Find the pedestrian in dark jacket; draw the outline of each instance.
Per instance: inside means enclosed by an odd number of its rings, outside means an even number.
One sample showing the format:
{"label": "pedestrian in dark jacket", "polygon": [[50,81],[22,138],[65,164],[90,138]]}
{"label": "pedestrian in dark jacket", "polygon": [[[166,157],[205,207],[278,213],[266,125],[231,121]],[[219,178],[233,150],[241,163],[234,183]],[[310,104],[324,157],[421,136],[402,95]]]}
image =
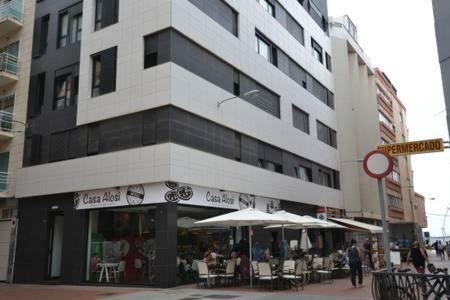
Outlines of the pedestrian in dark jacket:
{"label": "pedestrian in dark jacket", "polygon": [[422,274],[425,273],[425,262],[428,261],[428,257],[426,251],[421,247],[420,246],[418,241],[415,241],[410,249],[407,258],[408,265],[410,263],[412,263],[415,268],[417,272]]}
{"label": "pedestrian in dark jacket", "polygon": [[358,282],[359,286],[362,286],[363,282],[362,262],[361,258],[363,257],[362,252],[358,246],[357,245],[356,240],[353,239],[351,242],[351,246],[348,248],[347,253],[349,264],[351,276],[351,280],[352,286],[356,288],[356,273],[358,273]]}

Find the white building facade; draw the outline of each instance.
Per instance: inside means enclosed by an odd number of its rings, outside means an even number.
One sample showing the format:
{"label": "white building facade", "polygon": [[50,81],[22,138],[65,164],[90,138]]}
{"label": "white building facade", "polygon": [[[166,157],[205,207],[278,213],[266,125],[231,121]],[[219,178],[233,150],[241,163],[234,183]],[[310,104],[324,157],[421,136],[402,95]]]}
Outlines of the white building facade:
{"label": "white building facade", "polygon": [[[55,54],[59,65],[46,70],[42,62],[49,53],[37,58],[32,76],[51,73],[56,75],[46,85],[42,111],[37,113],[27,136],[26,153],[17,186],[21,214],[29,217],[23,231],[19,230],[19,246],[26,247],[30,242],[20,236],[36,222],[46,221],[50,229],[50,244],[43,242],[38,247],[51,249],[43,262],[32,267],[33,271],[15,278],[17,282],[35,282],[44,278],[60,278],[65,282],[97,281],[97,270],[93,263],[97,255],[115,265],[126,283],[154,284],[166,287],[189,281],[190,262],[212,244],[231,245],[246,237],[236,230],[219,235],[206,230],[201,238],[195,234],[193,221],[236,209],[251,206],[268,211],[280,208],[314,216],[317,207],[344,208],[343,196],[340,190],[340,169],[336,112],[334,108],[334,91],[326,1],[224,0],[140,0],[116,1],[86,0],[82,3],[64,0],[66,8],[50,11],[51,0],[38,5],[37,19],[50,15],[60,21],[49,24],[49,32],[57,33]],[[23,263],[16,268],[23,270],[30,259],[27,253],[18,251]],[[66,63],[61,51],[71,51],[67,56],[80,58]],[[33,229],[45,240],[44,227]],[[29,218],[36,206],[40,213]],[[69,24],[66,40],[64,23]],[[53,116],[51,125],[45,115]],[[272,243],[279,239],[272,233]]]}

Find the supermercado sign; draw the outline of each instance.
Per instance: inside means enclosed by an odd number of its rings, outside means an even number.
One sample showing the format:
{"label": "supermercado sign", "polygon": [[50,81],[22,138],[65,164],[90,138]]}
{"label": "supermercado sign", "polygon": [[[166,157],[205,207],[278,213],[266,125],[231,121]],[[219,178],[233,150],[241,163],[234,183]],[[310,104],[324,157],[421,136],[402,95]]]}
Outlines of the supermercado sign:
{"label": "supermercado sign", "polygon": [[155,183],[94,190],[78,192],[74,194],[74,206],[76,210],[113,207],[136,206],[168,202],[175,203],[182,205],[188,205],[212,207],[238,210],[250,207],[256,208],[263,211],[271,212],[278,209],[280,204],[280,200],[232,192],[224,191],[174,182],[165,182],[163,183]]}
{"label": "supermercado sign", "polygon": [[378,146],[377,149],[386,152],[392,156],[410,155],[436,152],[440,152],[444,151],[444,146],[443,139],[434,139],[432,140],[428,140],[409,142],[393,144],[387,144]]}

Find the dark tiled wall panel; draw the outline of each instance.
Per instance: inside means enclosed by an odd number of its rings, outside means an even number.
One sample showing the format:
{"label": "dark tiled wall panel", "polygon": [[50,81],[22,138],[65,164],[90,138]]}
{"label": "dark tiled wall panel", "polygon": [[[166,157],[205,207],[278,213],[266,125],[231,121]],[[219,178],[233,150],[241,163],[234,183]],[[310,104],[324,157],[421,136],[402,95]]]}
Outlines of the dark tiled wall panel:
{"label": "dark tiled wall panel", "polygon": [[237,36],[237,12],[232,8],[223,0],[188,0],[190,2],[219,24],[231,33]]}
{"label": "dark tiled wall panel", "polygon": [[[289,176],[295,177],[294,167],[299,165],[310,166],[313,171],[313,182],[318,183],[318,169],[330,173],[332,178],[338,176],[339,172],[323,166],[266,143],[260,141],[193,114],[172,106],[167,106],[161,108],[119,117],[79,127],[72,130],[55,133],[45,141],[53,141],[45,148],[49,148],[50,161],[64,160],[128,149],[138,148],[146,145],[159,144],[171,142],[202,151],[255,166],[259,166],[261,160],[272,162],[282,166],[282,173]],[[340,188],[336,180],[331,184],[335,188]]]}

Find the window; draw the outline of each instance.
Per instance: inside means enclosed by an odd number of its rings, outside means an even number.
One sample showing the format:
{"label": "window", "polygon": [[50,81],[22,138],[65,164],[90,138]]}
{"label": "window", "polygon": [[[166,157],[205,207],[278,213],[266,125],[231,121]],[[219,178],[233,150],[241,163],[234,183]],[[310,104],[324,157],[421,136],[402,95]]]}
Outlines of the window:
{"label": "window", "polygon": [[277,49],[268,39],[264,38],[261,34],[257,32],[256,35],[256,52],[259,54],[274,65],[277,66]]}
{"label": "window", "polygon": [[116,23],[118,22],[118,16],[119,0],[96,0],[95,25],[95,29],[96,31]]}
{"label": "window", "polygon": [[298,129],[304,132],[309,134],[309,115],[305,112],[294,106],[292,106],[293,114],[293,126]]}
{"label": "window", "polygon": [[144,40],[144,68],[149,68],[158,65],[158,35],[150,35],[152,36],[145,37]]}
{"label": "window", "polygon": [[46,53],[48,36],[48,32],[49,20],[50,17],[51,16],[47,15],[35,20],[33,39],[32,53],[32,57],[35,58],[39,57],[45,54]]}
{"label": "window", "polygon": [[380,111],[379,112],[379,121],[389,128],[390,129],[395,132],[395,128],[392,122]]}
{"label": "window", "polygon": [[233,93],[235,96],[239,96],[240,94],[240,77],[239,70],[238,72],[235,68],[233,71]]}
{"label": "window", "polygon": [[313,39],[311,39],[312,51],[312,53],[313,57],[321,63],[323,63],[323,54],[322,47]]}
{"label": "window", "polygon": [[378,96],[379,96],[392,107],[392,101],[389,97],[379,85],[377,83],[376,87],[376,91]]}
{"label": "window", "polygon": [[55,91],[54,110],[60,110],[73,105],[77,103],[78,93],[78,65],[69,67],[56,71],[55,76]]}
{"label": "window", "polygon": [[324,186],[331,187],[331,177],[330,173],[326,172],[322,170],[319,170],[319,184]]}
{"label": "window", "polygon": [[28,117],[32,117],[41,113],[44,102],[45,90],[45,83],[46,73],[41,73],[30,77],[29,100]]}
{"label": "window", "polygon": [[59,26],[58,45],[60,47],[64,47],[68,44],[69,32],[69,17],[68,12],[59,15]]}
{"label": "window", "polygon": [[317,121],[317,129],[318,139],[323,142],[335,148],[337,148],[337,136],[336,131],[330,128],[319,121]]}
{"label": "window", "polygon": [[283,173],[282,165],[269,161],[263,159],[259,159],[258,164],[259,167],[268,170],[279,173]]}
{"label": "window", "polygon": [[0,192],[2,192],[7,191],[8,185],[8,177],[9,163],[10,153],[8,152],[2,152],[4,153],[0,153]]}
{"label": "window", "polygon": [[259,36],[257,34],[256,39],[256,50],[258,54],[259,54],[266,59],[266,60],[271,61],[270,50],[270,45],[266,42]]}
{"label": "window", "polygon": [[30,136],[25,139],[24,152],[24,166],[27,166],[39,164],[41,160],[41,136],[39,135],[32,135],[34,136]]}
{"label": "window", "polygon": [[96,97],[102,95],[112,92],[116,91],[116,69],[117,51],[117,47],[114,47],[103,51],[92,56],[93,69],[92,74],[92,97]]}
{"label": "window", "polygon": [[325,51],[326,63],[326,67],[331,73],[332,69],[332,65],[331,56],[326,52]]}
{"label": "window", "polygon": [[257,0],[257,1],[271,16],[275,17],[275,9],[274,5],[267,0]]}
{"label": "window", "polygon": [[58,42],[58,47],[64,47],[71,44],[81,41],[82,21],[82,14],[78,14],[74,16],[71,16],[68,11],[59,14]]}
{"label": "window", "polygon": [[392,180],[398,182],[400,182],[400,176],[399,172],[398,172],[394,170],[394,171],[391,172],[388,177]]}
{"label": "window", "polygon": [[70,27],[70,43],[73,43],[81,41],[82,23],[82,14],[77,14],[72,20]]}
{"label": "window", "polygon": [[403,201],[399,197],[391,196],[393,195],[388,195],[389,201],[389,205],[393,207],[402,209],[403,207]]}
{"label": "window", "polygon": [[296,177],[302,180],[310,182],[312,181],[312,169],[304,166],[297,166],[296,168],[295,166],[295,171]]}

